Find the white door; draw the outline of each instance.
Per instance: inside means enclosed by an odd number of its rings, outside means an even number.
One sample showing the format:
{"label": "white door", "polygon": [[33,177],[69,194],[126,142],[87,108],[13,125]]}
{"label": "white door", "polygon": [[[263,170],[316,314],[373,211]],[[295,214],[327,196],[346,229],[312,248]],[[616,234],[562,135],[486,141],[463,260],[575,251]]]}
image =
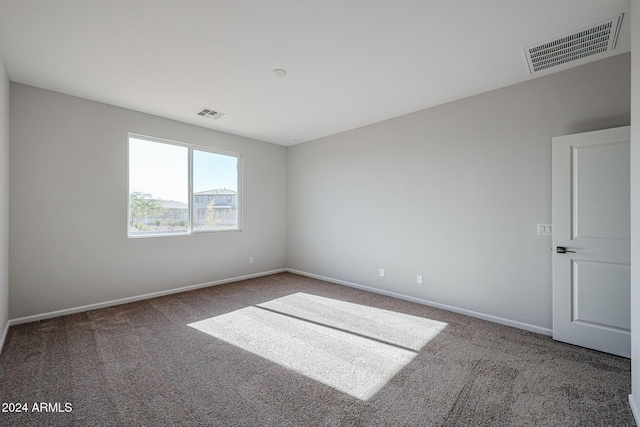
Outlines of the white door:
{"label": "white door", "polygon": [[553,339],[630,358],[630,127],[624,127],[553,138]]}

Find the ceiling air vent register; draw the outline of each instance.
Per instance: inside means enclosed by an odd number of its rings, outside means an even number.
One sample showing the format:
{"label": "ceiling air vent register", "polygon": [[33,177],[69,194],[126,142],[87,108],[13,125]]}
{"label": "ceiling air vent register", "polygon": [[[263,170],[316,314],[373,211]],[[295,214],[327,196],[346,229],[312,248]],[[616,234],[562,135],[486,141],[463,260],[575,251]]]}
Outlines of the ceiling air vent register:
{"label": "ceiling air vent register", "polygon": [[204,108],[199,111],[196,114],[203,117],[215,120],[219,119],[225,116],[226,116],[226,114],[209,109],[205,108]]}
{"label": "ceiling air vent register", "polygon": [[524,49],[530,72],[534,73],[555,66],[596,54],[613,50],[615,47],[621,23],[623,18],[623,13],[611,19],[560,38],[529,47]]}

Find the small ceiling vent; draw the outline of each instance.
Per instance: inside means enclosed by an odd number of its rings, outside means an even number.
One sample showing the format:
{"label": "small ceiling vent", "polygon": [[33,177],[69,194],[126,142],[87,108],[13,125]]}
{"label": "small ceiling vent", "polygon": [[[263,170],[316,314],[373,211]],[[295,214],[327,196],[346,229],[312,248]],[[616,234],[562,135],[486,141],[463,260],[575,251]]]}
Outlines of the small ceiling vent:
{"label": "small ceiling vent", "polygon": [[203,117],[215,120],[219,119],[225,116],[226,116],[226,114],[209,109],[205,108],[204,108],[199,111],[196,114]]}
{"label": "small ceiling vent", "polygon": [[592,55],[613,50],[615,47],[624,13],[611,19],[591,27],[583,29],[560,38],[552,40],[533,46],[528,47],[524,49],[530,72],[532,73]]}

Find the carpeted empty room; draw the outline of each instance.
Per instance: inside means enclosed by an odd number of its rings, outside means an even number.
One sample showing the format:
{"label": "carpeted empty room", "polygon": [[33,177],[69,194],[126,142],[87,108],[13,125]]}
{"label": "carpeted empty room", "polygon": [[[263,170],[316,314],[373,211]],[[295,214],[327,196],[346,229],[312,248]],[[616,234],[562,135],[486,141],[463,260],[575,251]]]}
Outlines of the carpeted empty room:
{"label": "carpeted empty room", "polygon": [[640,426],[640,71],[640,0],[400,0],[243,0],[0,0],[0,426],[286,426],[298,427],[421,426]]}
{"label": "carpeted empty room", "polygon": [[[0,394],[3,402],[28,403],[28,413],[2,414],[1,425],[107,425],[318,426],[530,426],[624,426],[635,425],[626,399],[630,391],[630,360],[557,342],[550,337],[287,272],[11,327],[0,359]],[[40,412],[32,409],[39,401],[55,405]]]}

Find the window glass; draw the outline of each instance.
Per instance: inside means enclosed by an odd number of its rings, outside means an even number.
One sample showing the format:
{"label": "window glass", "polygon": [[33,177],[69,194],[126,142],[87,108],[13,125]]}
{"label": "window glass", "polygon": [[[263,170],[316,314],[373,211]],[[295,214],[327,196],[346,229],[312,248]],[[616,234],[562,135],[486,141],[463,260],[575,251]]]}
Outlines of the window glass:
{"label": "window glass", "polygon": [[240,156],[213,152],[182,145],[138,137],[129,136],[129,209],[128,232],[129,237],[175,234],[187,234],[193,232],[228,230],[239,230],[239,178]]}
{"label": "window glass", "polygon": [[[194,231],[227,229],[236,229],[238,225],[238,205],[237,201],[238,193],[238,157],[197,150],[193,150],[194,219],[193,224]],[[199,196],[208,196],[203,198]]]}
{"label": "window glass", "polygon": [[129,143],[129,236],[175,233],[188,233],[189,210],[188,201],[188,148],[180,146],[144,140],[136,138],[130,138]]}

